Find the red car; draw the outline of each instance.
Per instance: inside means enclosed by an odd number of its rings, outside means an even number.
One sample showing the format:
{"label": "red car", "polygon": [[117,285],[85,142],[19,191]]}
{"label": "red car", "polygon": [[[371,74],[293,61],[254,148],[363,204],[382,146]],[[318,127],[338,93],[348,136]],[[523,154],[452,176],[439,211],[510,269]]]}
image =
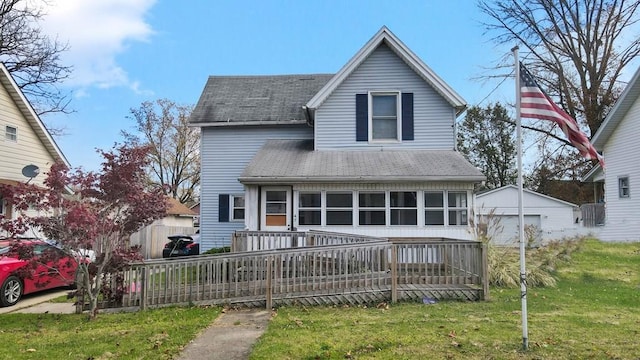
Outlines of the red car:
{"label": "red car", "polygon": [[72,257],[65,254],[58,248],[40,240],[19,240],[5,239],[0,241],[0,303],[2,307],[15,305],[23,295],[58,287],[69,287],[75,284],[77,261]]}

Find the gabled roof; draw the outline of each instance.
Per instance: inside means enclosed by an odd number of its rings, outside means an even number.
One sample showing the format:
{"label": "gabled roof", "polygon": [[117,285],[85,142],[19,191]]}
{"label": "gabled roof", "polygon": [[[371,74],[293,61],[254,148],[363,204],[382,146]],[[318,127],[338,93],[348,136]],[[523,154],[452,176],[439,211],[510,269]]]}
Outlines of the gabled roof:
{"label": "gabled roof", "polygon": [[242,76],[210,76],[197,104],[190,117],[190,124],[198,126],[222,126],[284,124],[303,124],[307,121],[302,106],[315,94],[320,90],[333,75],[329,74],[313,74],[309,75]]}
{"label": "gabled roof", "polygon": [[[573,207],[578,207],[578,205],[559,199],[527,189],[523,189],[524,193],[539,197],[556,202],[561,204],[566,205]],[[486,196],[500,192],[514,190],[518,191],[518,187],[514,185],[507,185],[502,187],[493,189],[485,192],[480,193],[476,195],[477,198],[481,198]]]}
{"label": "gabled roof", "polygon": [[180,215],[189,216],[193,216],[198,215],[194,211],[190,209],[185,205],[181,203],[176,199],[167,196],[168,209],[167,210],[167,215],[171,215],[182,216]]}
{"label": "gabled roof", "polygon": [[0,63],[0,81],[7,91],[21,113],[47,150],[56,161],[61,161],[68,167],[70,167],[68,160],[62,152],[41,120],[34,110],[30,103],[26,98],[7,69],[4,64]]}
{"label": "gabled roof", "polygon": [[246,167],[239,179],[240,183],[249,184],[299,183],[314,182],[318,183],[371,182],[411,182],[444,181],[479,182],[485,179],[484,175],[467,161],[457,151],[441,150],[377,150],[313,151],[313,140],[268,140]]}
{"label": "gabled roof", "polygon": [[375,51],[378,46],[384,43],[393,51],[410,67],[423,79],[428,83],[448,102],[456,109],[456,113],[459,114],[466,108],[466,101],[450,87],[384,25],[343,67],[317,94],[310,99],[306,106],[311,109],[317,109],[333,92],[356,69]]}
{"label": "gabled roof", "polygon": [[638,68],[631,80],[618,99],[613,107],[609,112],[603,122],[600,126],[596,133],[592,138],[592,143],[598,150],[602,150],[611,135],[627,113],[636,100],[640,97],[640,68]]}

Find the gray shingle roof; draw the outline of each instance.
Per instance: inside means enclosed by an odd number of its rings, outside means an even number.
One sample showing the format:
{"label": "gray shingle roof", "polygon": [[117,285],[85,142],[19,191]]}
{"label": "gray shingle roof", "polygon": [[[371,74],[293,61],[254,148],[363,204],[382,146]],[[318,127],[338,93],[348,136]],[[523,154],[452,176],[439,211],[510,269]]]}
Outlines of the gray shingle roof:
{"label": "gray shingle roof", "polygon": [[313,151],[313,140],[269,140],[257,153],[239,178],[240,182],[247,184],[294,182],[403,182],[432,181],[464,181],[477,182],[485,179],[481,172],[455,151],[439,150],[383,150]]}
{"label": "gray shingle roof", "polygon": [[210,76],[190,119],[190,123],[198,125],[228,125],[277,123],[281,124],[292,123],[302,123],[306,121],[302,108],[329,80],[334,75],[328,74],[313,74],[309,75],[244,76]]}

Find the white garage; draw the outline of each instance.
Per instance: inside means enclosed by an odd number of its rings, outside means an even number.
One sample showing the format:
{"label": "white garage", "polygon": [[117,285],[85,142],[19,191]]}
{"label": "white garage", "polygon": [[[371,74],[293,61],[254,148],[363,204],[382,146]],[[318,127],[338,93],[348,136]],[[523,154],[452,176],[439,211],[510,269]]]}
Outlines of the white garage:
{"label": "white garage", "polygon": [[[552,240],[556,240],[577,235],[584,230],[579,223],[579,209],[577,205],[525,189],[523,193],[523,207],[525,227],[525,232],[535,238],[535,244]],[[492,210],[501,230],[499,233],[493,234],[493,243],[500,245],[518,246],[518,231],[519,227],[518,216],[518,188],[512,184],[504,187],[477,194],[475,202],[476,206],[475,211],[476,217],[482,216],[486,217]]]}

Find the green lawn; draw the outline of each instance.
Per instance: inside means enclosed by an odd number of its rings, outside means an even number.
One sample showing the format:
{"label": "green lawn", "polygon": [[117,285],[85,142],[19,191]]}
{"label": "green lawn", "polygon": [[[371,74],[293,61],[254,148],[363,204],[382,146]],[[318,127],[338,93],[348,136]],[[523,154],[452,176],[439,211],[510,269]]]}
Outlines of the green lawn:
{"label": "green lawn", "polygon": [[254,350],[250,359],[640,359],[640,244],[607,244],[588,240],[581,251],[573,254],[572,261],[557,271],[558,282],[555,288],[529,289],[528,299],[530,351],[522,353],[521,303],[518,289],[492,289],[490,301],[478,303],[443,302],[432,305],[410,303],[364,307],[281,308]]}
{"label": "green lawn", "polygon": [[96,321],[88,321],[86,314],[74,315],[44,314],[7,314],[0,316],[0,338],[2,342],[0,349],[0,359],[83,359],[172,359],[191,340],[203,329],[207,327],[220,313],[220,309],[215,307],[199,307],[181,308],[173,307],[134,313],[100,314]]}

